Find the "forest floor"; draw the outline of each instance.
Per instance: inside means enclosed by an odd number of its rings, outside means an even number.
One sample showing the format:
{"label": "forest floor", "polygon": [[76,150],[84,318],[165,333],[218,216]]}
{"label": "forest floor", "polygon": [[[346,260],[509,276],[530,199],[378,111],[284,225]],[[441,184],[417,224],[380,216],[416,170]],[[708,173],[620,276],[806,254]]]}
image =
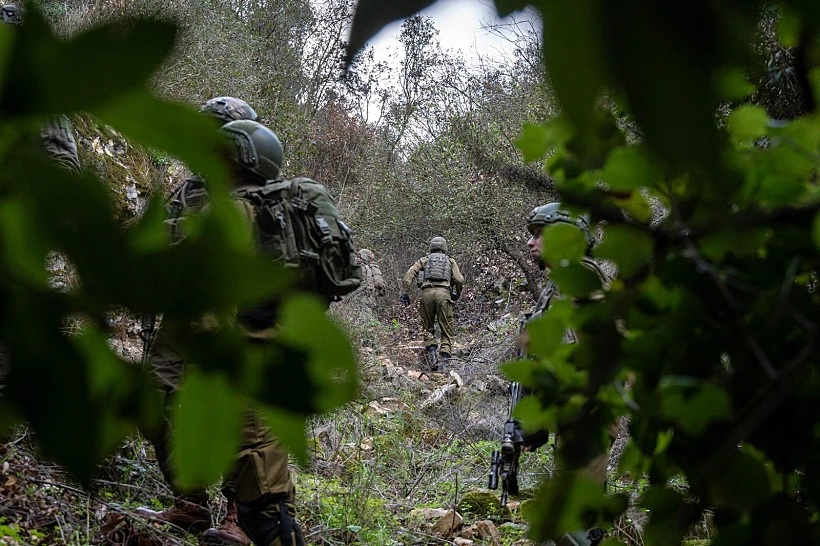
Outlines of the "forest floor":
{"label": "forest floor", "polygon": [[[497,491],[487,490],[491,453],[497,447],[509,403],[507,381],[502,378],[497,365],[513,357],[513,346],[526,293],[509,294],[507,299],[490,299],[487,308],[468,299],[456,307],[459,331],[450,374],[419,373],[424,369],[420,322],[414,307],[405,308],[394,302],[381,302],[373,311],[355,297],[334,305],[330,313],[347,329],[360,357],[361,389],[355,400],[331,413],[313,418],[307,431],[312,452],[308,465],[291,467],[297,488],[297,511],[309,545],[370,545],[459,544],[526,545],[527,525],[519,511],[540,481],[550,479],[553,467],[551,448],[521,455],[521,494],[501,510]],[[133,515],[139,505],[160,509],[172,503],[171,493],[158,470],[151,445],[136,434],[98,472],[89,489],[84,491],[57,466],[36,456],[36,439],[22,427],[8,443],[0,445],[0,544],[18,545],[43,544],[150,546],[198,544],[195,536]],[[614,523],[610,534],[627,544],[642,545],[641,531],[647,515],[636,507]],[[121,328],[124,338],[116,341],[124,354],[139,355],[135,326]],[[210,489],[214,523],[222,519],[226,506],[217,484]],[[641,485],[612,477],[609,488],[638,498]],[[708,524],[694,530],[691,544],[707,544]],[[611,472],[626,439],[625,431],[613,450]]]}

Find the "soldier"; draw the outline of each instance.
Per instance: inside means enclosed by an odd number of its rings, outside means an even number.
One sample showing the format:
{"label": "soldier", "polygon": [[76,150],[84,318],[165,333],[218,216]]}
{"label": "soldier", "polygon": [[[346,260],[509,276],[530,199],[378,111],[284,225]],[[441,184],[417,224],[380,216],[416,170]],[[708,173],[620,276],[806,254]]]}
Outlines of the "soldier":
{"label": "soldier", "polygon": [[[80,167],[76,142],[73,135],[72,124],[66,116],[61,115],[51,118],[41,129],[41,137],[44,148],[59,165],[76,173],[80,173]],[[0,20],[5,24],[17,25],[23,22],[23,9],[18,5],[11,3],[0,3]],[[4,387],[5,378],[8,374],[9,366],[5,347],[0,347],[0,395]]]}
{"label": "soldier", "polygon": [[[288,456],[271,434],[270,430],[257,413],[250,408],[246,413],[240,449],[230,481],[229,513],[222,527],[206,529],[202,536],[203,542],[210,545],[230,546],[237,545],[247,546],[251,541],[258,546],[304,546],[301,530],[295,520],[295,491],[288,466]],[[234,191],[264,185],[266,181],[278,179],[283,157],[283,150],[277,136],[265,126],[250,120],[237,120],[227,124],[220,130],[236,139],[232,158],[235,163],[231,180]],[[190,492],[180,498],[184,501],[165,511],[151,514],[143,509],[142,513],[195,530],[208,526],[210,521],[205,490]],[[239,313],[240,322],[247,334],[249,343],[260,344],[273,339],[275,309],[267,309],[267,303]],[[237,197],[234,202],[241,214],[249,236],[256,237],[255,210],[250,201]],[[167,374],[172,376],[170,382],[178,384],[182,369],[181,359],[166,365]],[[165,355],[152,349],[152,363],[164,364],[166,357],[173,358],[176,353],[172,350]],[[172,346],[172,340],[163,340],[158,336],[157,344],[162,348]]]}
{"label": "soldier", "polygon": [[362,249],[358,252],[357,261],[363,270],[363,280],[360,292],[365,300],[366,304],[370,307],[374,306],[376,297],[384,296],[386,287],[382,272],[379,265],[375,260],[375,255],[370,249]]}
{"label": "soldier", "polygon": [[[409,269],[403,279],[404,291],[399,298],[406,307],[410,304],[409,290],[415,279],[423,292],[420,304],[420,311],[425,334],[424,344],[432,371],[446,372],[451,356],[455,327],[453,309],[453,302],[459,299],[462,290],[464,279],[455,261],[447,255],[447,241],[442,237],[434,237],[430,242],[428,255],[420,258]],[[441,344],[437,347],[435,326],[437,321],[441,331]],[[436,350],[440,350],[441,364],[437,361]]]}
{"label": "soldier", "polygon": [[[220,528],[212,528],[207,491],[203,488],[192,491],[183,491],[177,486],[171,462],[170,444],[172,432],[170,420],[166,418],[161,429],[156,431],[145,431],[145,435],[154,445],[158,464],[165,479],[174,493],[174,505],[168,509],[157,511],[144,507],[134,510],[136,514],[166,522],[187,530],[203,533],[203,539],[210,544],[225,546],[235,545],[246,546],[252,542],[245,534],[239,524],[236,499],[232,482],[227,479],[222,491],[227,500],[227,513]],[[167,408],[172,408],[172,400],[182,381],[184,361],[161,328],[154,341],[147,345],[149,366],[165,395]],[[172,193],[168,204],[174,203],[169,224],[174,226],[183,210],[189,212],[198,211],[207,204],[207,196],[204,180],[196,174],[190,174]],[[226,123],[244,119],[254,121],[258,115],[246,101],[233,97],[219,97],[208,100],[199,110]],[[281,143],[271,140],[272,147],[268,150],[259,150],[275,158],[280,166],[282,161]],[[265,174],[278,176],[279,168],[270,168]],[[151,326],[144,325],[145,336],[152,337]],[[177,238],[176,228],[172,227],[172,241]]]}
{"label": "soldier", "polygon": [[[526,243],[531,255],[543,271],[552,265],[546,262],[543,255],[543,243],[542,232],[544,227],[552,224],[563,223],[578,227],[587,238],[587,254],[580,263],[597,274],[601,282],[601,289],[594,292],[586,301],[598,301],[605,297],[605,292],[610,287],[611,277],[588,255],[594,243],[588,222],[584,217],[575,217],[561,208],[561,203],[555,202],[534,208],[527,218],[527,228],[531,236]],[[603,540],[604,532],[600,527],[587,530],[580,530],[567,534],[558,541],[557,546],[595,546]],[[540,294],[534,310],[527,320],[531,321],[539,318],[549,311],[551,302],[562,297],[553,281],[549,279]],[[604,485],[609,457],[607,453],[590,462],[583,471]],[[546,431],[537,431],[531,434],[522,434],[523,438],[522,451],[534,450],[547,443],[549,435]],[[576,343],[579,339],[574,331],[569,329],[565,332],[564,343]],[[520,342],[526,355],[527,335],[523,333]]]}
{"label": "soldier", "polygon": [[[52,118],[41,128],[41,138],[45,149],[55,161],[63,167],[78,173],[80,169],[77,146],[73,133],[73,128],[71,122],[66,116],[60,115]],[[3,23],[17,25],[23,23],[24,13],[22,7],[12,3],[0,4],[0,15]]]}

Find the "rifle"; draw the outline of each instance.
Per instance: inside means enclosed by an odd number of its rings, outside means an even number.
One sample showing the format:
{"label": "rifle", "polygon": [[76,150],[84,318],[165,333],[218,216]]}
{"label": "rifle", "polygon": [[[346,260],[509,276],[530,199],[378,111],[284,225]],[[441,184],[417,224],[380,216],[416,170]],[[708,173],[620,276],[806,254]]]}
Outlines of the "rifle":
{"label": "rifle", "polygon": [[142,316],[140,336],[143,341],[143,351],[141,363],[143,370],[147,369],[150,348],[156,332],[156,314],[146,312]]}
{"label": "rifle", "polygon": [[494,490],[498,488],[499,478],[502,484],[502,492],[500,502],[502,508],[507,505],[508,494],[516,495],[520,492],[517,477],[519,466],[519,458],[523,441],[523,434],[516,421],[512,416],[513,411],[521,396],[521,385],[514,381],[510,386],[511,397],[508,417],[504,425],[504,430],[501,443],[501,449],[493,451],[489,479],[489,488]]}

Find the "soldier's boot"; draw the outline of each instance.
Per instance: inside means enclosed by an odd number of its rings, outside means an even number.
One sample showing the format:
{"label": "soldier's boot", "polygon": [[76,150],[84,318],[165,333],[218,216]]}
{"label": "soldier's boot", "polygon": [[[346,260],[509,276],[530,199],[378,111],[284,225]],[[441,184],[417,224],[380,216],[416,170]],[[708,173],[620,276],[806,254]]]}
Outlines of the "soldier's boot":
{"label": "soldier's boot", "polygon": [[434,345],[427,347],[427,360],[430,370],[434,372],[438,371],[437,352],[437,347]]}
{"label": "soldier's boot", "polygon": [[451,354],[446,352],[441,352],[441,357],[438,369],[439,372],[446,374],[450,371],[450,366]]}
{"label": "soldier's boot", "polygon": [[199,533],[211,527],[211,519],[209,510],[206,506],[208,500],[198,498],[188,500],[181,498],[176,500],[174,506],[164,510],[157,511],[144,507],[138,508],[134,511],[135,515],[154,519],[158,521],[176,526],[189,532]]}
{"label": "soldier's boot", "polygon": [[233,498],[228,498],[227,512],[222,525],[218,528],[211,528],[205,531],[202,536],[202,543],[208,546],[250,546],[251,540],[242,529],[239,524],[238,514],[236,500]]}
{"label": "soldier's boot", "polygon": [[598,546],[603,539],[605,534],[603,529],[597,527],[583,531],[577,531],[566,534],[557,542],[557,546]]}
{"label": "soldier's boot", "polygon": [[305,540],[300,527],[295,519],[295,510],[292,503],[273,495],[266,495],[252,502],[238,505],[239,523],[256,546],[305,546]]}

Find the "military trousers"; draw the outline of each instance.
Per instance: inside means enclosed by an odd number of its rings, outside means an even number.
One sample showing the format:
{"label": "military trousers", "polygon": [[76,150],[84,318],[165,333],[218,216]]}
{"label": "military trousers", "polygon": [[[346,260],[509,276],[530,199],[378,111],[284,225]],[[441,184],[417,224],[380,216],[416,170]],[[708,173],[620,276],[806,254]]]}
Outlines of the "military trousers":
{"label": "military trousers", "polygon": [[[438,346],[441,353],[452,354],[453,339],[455,334],[455,322],[452,302],[449,287],[429,287],[423,289],[420,304],[420,310],[423,327],[425,331],[424,341],[425,347]],[[437,322],[441,332],[440,344],[437,344],[435,326]]]}
{"label": "military trousers", "polygon": [[[260,415],[249,408],[245,414],[240,448],[233,471],[223,490],[226,497],[234,497],[238,503],[248,503],[266,496],[271,496],[293,502],[294,488],[288,467],[288,454],[281,447]],[[145,432],[146,437],[154,444],[158,464],[165,478],[177,496],[192,502],[200,502],[205,495],[205,489],[184,492],[176,485],[171,456],[171,445],[172,427],[170,419],[170,409],[173,405],[174,395],[182,383],[185,365],[183,358],[160,329],[152,346],[149,360],[152,372],[166,397],[166,416],[159,430]]]}

